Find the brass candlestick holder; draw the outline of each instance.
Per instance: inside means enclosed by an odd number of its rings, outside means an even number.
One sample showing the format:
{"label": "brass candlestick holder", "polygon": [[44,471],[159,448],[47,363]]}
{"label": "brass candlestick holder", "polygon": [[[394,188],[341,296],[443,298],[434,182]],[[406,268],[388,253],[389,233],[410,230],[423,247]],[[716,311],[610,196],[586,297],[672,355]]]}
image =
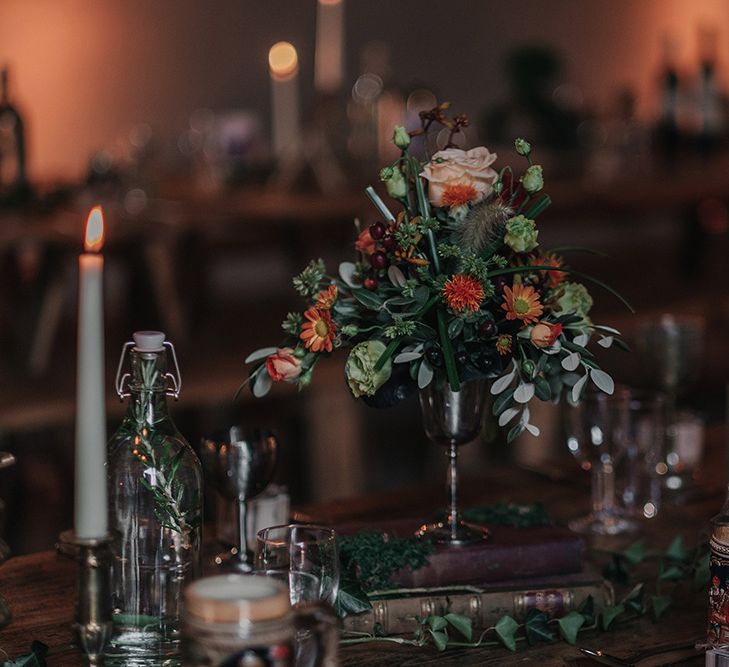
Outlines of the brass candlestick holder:
{"label": "brass candlestick holder", "polygon": [[112,552],[110,546],[111,537],[80,539],[74,535],[71,541],[76,548],[76,558],[79,566],[78,578],[76,618],[73,626],[79,647],[88,657],[90,665],[102,665],[103,655],[112,633],[111,575],[112,567]]}

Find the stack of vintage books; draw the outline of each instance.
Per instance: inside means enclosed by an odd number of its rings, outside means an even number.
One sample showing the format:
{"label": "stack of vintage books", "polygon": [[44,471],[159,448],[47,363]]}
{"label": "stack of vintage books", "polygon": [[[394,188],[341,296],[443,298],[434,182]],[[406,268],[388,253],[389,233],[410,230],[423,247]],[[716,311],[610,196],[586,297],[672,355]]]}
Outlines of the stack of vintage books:
{"label": "stack of vintage books", "polygon": [[[398,588],[370,594],[372,610],[344,619],[344,628],[351,631],[386,634],[397,634],[411,631],[414,616],[441,615],[451,611],[471,617],[475,629],[489,627],[506,614],[522,621],[531,608],[541,609],[551,617],[560,617],[579,607],[591,595],[596,610],[613,604],[613,590],[609,583],[585,564],[585,545],[583,539],[567,529],[553,526],[533,526],[525,529],[506,526],[489,526],[490,539],[479,544],[457,548],[438,546],[428,558],[429,564],[415,571],[401,570],[392,579]],[[412,536],[417,526],[414,521],[397,521],[380,528],[385,534],[397,537]],[[349,525],[338,528],[344,534],[356,532],[364,527]]]}

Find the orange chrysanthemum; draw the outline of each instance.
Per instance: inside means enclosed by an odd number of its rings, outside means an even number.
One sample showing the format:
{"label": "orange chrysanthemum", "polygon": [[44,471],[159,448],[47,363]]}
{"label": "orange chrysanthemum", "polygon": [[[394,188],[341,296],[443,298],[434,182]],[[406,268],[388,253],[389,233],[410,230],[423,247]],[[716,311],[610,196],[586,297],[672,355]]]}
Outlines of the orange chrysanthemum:
{"label": "orange chrysanthemum", "polygon": [[507,320],[512,320],[519,319],[525,324],[536,322],[543,313],[543,307],[539,300],[539,296],[532,286],[524,286],[520,284],[513,284],[513,290],[507,286],[504,287],[504,302],[501,307],[506,311],[506,316]]}
{"label": "orange chrysanthemum", "polygon": [[307,320],[303,325],[300,337],[305,343],[305,347],[315,352],[319,352],[323,350],[331,352],[333,348],[332,344],[336,334],[336,325],[332,320],[329,310],[321,310],[315,307],[311,307],[305,311],[304,316]]}
{"label": "orange chrysanthemum", "polygon": [[448,306],[452,310],[457,313],[461,313],[465,311],[472,313],[478,310],[485,296],[483,287],[480,282],[474,277],[462,275],[455,275],[446,282],[443,288],[443,295]]}
{"label": "orange chrysanthemum", "polygon": [[500,355],[504,356],[511,352],[512,346],[512,336],[508,334],[502,334],[497,338],[496,345],[496,349]]}
{"label": "orange chrysanthemum", "polygon": [[337,299],[338,293],[336,284],[332,284],[327,290],[320,291],[317,298],[316,307],[323,310],[328,310],[333,306]]}
{"label": "orange chrysanthemum", "polygon": [[442,196],[442,205],[451,208],[462,206],[474,201],[478,198],[479,194],[475,187],[468,183],[458,182],[445,185]]}

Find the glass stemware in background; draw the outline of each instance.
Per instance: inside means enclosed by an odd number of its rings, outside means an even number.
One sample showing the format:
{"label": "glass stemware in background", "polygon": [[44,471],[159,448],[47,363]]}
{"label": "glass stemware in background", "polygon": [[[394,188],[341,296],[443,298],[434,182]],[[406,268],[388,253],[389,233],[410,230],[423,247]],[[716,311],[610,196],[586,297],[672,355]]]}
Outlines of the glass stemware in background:
{"label": "glass stemware in background", "polygon": [[626,455],[626,440],[616,436],[616,427],[620,421],[620,411],[624,409],[630,393],[617,387],[614,395],[610,396],[596,390],[588,392],[583,401],[576,406],[566,405],[564,415],[567,446],[578,461],[582,469],[591,473],[592,510],[588,515],[570,522],[569,527],[576,532],[613,535],[629,532],[635,528],[635,524],[626,518],[617,502],[616,489],[616,467]]}
{"label": "glass stemware in background", "polygon": [[417,532],[418,536],[455,547],[459,547],[486,539],[489,533],[485,529],[468,525],[462,521],[458,507],[458,488],[457,463],[458,447],[473,440],[480,432],[484,405],[489,384],[486,380],[471,380],[463,383],[459,392],[453,392],[447,384],[441,386],[434,380],[426,387],[420,390],[419,398],[424,429],[428,438],[436,444],[447,447],[449,459],[448,487],[449,493],[449,513],[447,522],[423,525]]}
{"label": "glass stemware in background", "polygon": [[664,392],[666,397],[666,441],[665,462],[668,468],[665,483],[666,487],[673,490],[679,489],[689,483],[696,456],[694,452],[682,451],[679,441],[677,428],[679,424],[678,403],[684,393],[695,385],[700,375],[703,352],[705,321],[700,316],[664,314],[658,318],[644,320],[639,327],[637,346],[643,363],[648,387]]}
{"label": "glass stemware in background", "polygon": [[248,432],[236,425],[226,431],[215,434],[212,438],[203,439],[201,454],[204,467],[214,486],[224,498],[238,503],[238,546],[236,550],[217,560],[223,568],[246,572],[252,571],[252,553],[248,550],[247,535],[247,501],[261,493],[270,482],[275,470],[278,446],[276,438],[271,433],[255,430]]}
{"label": "glass stemware in background", "polygon": [[270,576],[276,576],[289,585],[292,604],[298,601],[311,602],[311,588],[315,579],[318,593],[317,599],[334,607],[339,587],[340,569],[335,530],[318,526],[299,524],[271,527],[260,531],[257,536],[255,569]]}

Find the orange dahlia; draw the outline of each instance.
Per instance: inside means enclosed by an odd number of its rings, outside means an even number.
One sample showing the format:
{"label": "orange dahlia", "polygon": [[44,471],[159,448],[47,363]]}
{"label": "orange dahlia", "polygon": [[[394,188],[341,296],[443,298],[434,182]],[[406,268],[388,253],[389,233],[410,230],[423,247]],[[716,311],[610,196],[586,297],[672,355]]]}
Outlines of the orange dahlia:
{"label": "orange dahlia", "polygon": [[304,316],[307,321],[303,324],[300,339],[305,342],[305,347],[315,352],[319,352],[323,350],[331,352],[333,347],[332,344],[336,334],[336,325],[332,320],[329,310],[312,307],[305,311]]}
{"label": "orange dahlia", "polygon": [[317,297],[316,307],[323,310],[328,310],[333,306],[337,299],[338,293],[336,284],[332,284],[327,290],[320,291]]}
{"label": "orange dahlia", "polygon": [[506,316],[507,320],[513,320],[518,319],[527,324],[537,321],[543,312],[543,307],[539,300],[539,296],[532,286],[524,286],[520,284],[514,284],[513,289],[506,286],[504,288],[504,302],[501,307],[506,311]]}
{"label": "orange dahlia", "polygon": [[454,276],[446,282],[443,288],[443,296],[449,308],[456,313],[461,313],[465,311],[472,313],[478,310],[485,296],[483,287],[477,279],[473,277],[459,274]]}

